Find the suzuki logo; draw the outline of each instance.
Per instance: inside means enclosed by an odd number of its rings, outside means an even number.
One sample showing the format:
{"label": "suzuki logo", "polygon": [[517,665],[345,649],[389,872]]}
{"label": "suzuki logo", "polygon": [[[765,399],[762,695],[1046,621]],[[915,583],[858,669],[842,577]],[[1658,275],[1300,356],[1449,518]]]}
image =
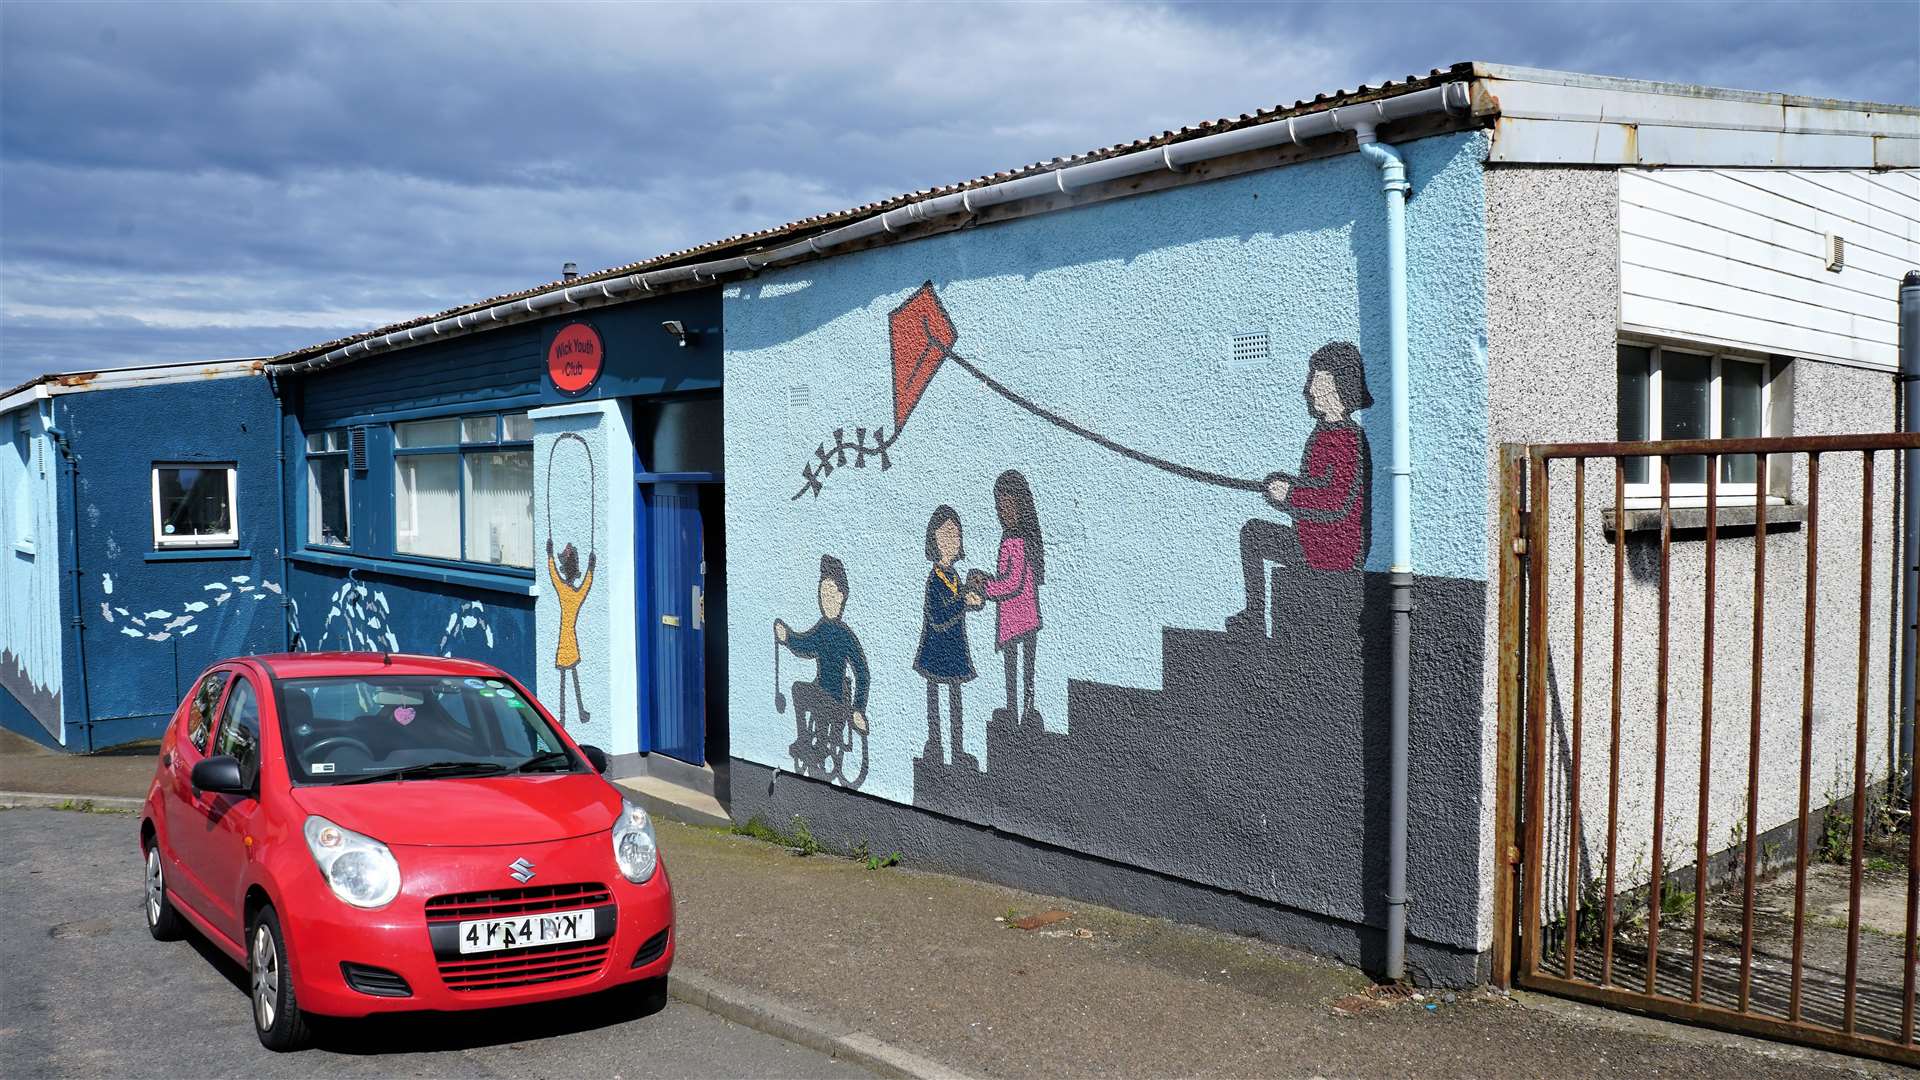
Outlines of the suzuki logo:
{"label": "suzuki logo", "polygon": [[523,857],[516,860],[508,866],[510,875],[517,881],[523,884],[531,880],[535,875],[534,864]]}

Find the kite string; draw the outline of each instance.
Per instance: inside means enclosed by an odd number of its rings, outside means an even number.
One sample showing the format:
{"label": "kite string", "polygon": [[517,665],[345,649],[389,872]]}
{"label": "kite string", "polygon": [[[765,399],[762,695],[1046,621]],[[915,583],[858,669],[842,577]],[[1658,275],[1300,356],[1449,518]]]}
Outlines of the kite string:
{"label": "kite string", "polygon": [[943,347],[944,359],[952,361],[988,388],[1022,409],[1115,453],[1188,480],[1235,490],[1263,492],[1267,481],[1237,478],[1172,462],[1126,446],[1076,423],[1016,393],[955,352]]}

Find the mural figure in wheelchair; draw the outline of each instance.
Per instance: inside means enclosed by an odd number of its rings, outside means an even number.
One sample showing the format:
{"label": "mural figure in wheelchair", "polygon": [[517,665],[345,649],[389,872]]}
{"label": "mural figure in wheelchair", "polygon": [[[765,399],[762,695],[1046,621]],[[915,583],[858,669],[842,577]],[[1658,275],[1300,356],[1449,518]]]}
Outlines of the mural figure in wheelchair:
{"label": "mural figure in wheelchair", "polygon": [[[797,737],[789,748],[798,773],[834,779],[856,787],[866,775],[867,704],[870,687],[869,666],[861,643],[842,617],[850,590],[845,565],[832,555],[821,556],[817,595],[821,618],[806,631],[795,631],[778,618],[773,625],[776,647],[783,645],[797,656],[817,661],[817,674],[812,681],[794,681],[791,690]],[[856,738],[862,751],[857,778],[845,777],[845,755],[854,748]],[[776,694],[776,708],[783,704]]]}

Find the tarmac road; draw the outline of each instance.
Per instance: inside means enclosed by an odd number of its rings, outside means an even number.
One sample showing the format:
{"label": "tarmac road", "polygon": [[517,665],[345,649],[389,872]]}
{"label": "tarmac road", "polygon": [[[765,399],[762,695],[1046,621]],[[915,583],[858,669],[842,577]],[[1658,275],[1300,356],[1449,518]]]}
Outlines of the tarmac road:
{"label": "tarmac road", "polygon": [[414,1017],[331,1026],[314,1050],[278,1055],[261,1048],[250,1027],[244,971],[195,935],[171,944],[152,941],[143,924],[141,882],[132,815],[0,809],[0,1054],[0,1075],[11,1077],[80,1076],[409,1076],[844,1077],[869,1075],[852,1065],[741,1026],[675,1000],[654,1015],[635,1015],[634,1006],[594,999],[475,1014]]}

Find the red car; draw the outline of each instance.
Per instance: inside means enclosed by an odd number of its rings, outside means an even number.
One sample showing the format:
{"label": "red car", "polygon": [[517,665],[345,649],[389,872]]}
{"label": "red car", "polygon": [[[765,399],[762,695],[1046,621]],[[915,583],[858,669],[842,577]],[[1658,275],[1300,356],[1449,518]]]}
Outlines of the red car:
{"label": "red car", "polygon": [[595,747],[576,745],[524,687],[496,668],[471,662],[405,655],[318,653],[259,656],[218,663],[201,676],[168,725],[141,820],[148,927],[158,940],[174,939],[189,925],[250,970],[254,1024],[264,1046],[285,1051],[306,1041],[309,1015],[355,1017],[399,1011],[491,1008],[625,987],[659,1003],[674,955],[672,894],[649,817],[601,776],[606,756]]}

